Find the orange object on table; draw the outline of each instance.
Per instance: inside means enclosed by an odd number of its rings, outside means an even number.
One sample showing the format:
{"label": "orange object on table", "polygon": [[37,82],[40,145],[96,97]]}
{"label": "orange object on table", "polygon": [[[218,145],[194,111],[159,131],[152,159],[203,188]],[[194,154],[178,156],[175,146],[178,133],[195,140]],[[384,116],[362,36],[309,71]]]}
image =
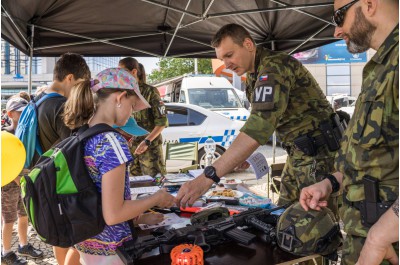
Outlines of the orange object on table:
{"label": "orange object on table", "polygon": [[[181,206],[180,211],[183,212],[196,213],[204,209],[204,207],[190,207],[182,208]],[[229,209],[229,207],[227,207],[229,211],[230,215],[238,214],[240,212],[237,210],[233,209]]]}
{"label": "orange object on table", "polygon": [[203,251],[200,246],[189,244],[182,244],[173,248],[170,255],[172,261],[171,265],[202,265],[204,264],[203,257]]}

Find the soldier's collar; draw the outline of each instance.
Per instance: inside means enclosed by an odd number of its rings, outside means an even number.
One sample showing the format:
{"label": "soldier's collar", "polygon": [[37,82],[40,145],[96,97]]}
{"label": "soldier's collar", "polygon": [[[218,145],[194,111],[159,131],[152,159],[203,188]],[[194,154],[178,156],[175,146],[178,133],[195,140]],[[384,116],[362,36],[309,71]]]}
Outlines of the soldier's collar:
{"label": "soldier's collar", "polygon": [[376,53],[371,59],[377,63],[382,64],[384,60],[386,57],[397,44],[398,46],[399,40],[399,24],[397,24],[395,28],[393,30],[388,36],[384,42],[379,48]]}
{"label": "soldier's collar", "polygon": [[257,77],[258,67],[259,66],[261,59],[261,55],[263,48],[261,47],[257,47],[255,57],[254,73]]}

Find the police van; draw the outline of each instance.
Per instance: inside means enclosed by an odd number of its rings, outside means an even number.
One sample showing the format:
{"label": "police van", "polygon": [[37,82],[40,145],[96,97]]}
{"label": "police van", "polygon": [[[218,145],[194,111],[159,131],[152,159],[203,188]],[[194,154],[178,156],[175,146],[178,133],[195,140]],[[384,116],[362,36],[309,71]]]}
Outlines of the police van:
{"label": "police van", "polygon": [[186,75],[174,78],[155,85],[159,91],[162,98],[165,102],[174,102],[191,104],[199,106],[226,116],[233,120],[241,120],[245,121],[249,117],[250,113],[244,106],[244,100],[243,91],[239,97],[238,94],[239,90],[235,89],[227,79],[223,77],[218,77],[211,75]]}

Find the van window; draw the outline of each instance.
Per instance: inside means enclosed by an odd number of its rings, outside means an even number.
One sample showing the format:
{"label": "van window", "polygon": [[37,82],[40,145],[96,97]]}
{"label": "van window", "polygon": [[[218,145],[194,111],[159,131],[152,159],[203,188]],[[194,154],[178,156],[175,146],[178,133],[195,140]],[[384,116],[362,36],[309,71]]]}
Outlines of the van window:
{"label": "van window", "polygon": [[185,91],[181,90],[179,101],[179,103],[186,103],[186,100]]}
{"label": "van window", "polygon": [[227,88],[226,89],[222,88],[197,88],[195,89],[188,89],[188,95],[190,103],[196,105],[209,109],[218,108],[235,108],[242,107],[240,102],[236,94],[231,89]]}

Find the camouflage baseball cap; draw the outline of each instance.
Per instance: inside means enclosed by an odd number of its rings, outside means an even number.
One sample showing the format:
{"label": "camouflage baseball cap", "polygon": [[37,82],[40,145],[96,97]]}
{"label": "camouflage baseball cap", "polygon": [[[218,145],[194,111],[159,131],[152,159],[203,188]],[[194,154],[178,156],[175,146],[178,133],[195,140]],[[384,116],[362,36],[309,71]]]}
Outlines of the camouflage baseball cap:
{"label": "camouflage baseball cap", "polygon": [[313,210],[305,211],[298,201],[288,208],[285,211],[281,216],[277,224],[277,243],[282,249],[293,254],[306,256],[304,255],[318,254],[326,256],[331,256],[336,252],[342,241],[342,238],[339,225],[330,209],[325,207],[320,211]]}

